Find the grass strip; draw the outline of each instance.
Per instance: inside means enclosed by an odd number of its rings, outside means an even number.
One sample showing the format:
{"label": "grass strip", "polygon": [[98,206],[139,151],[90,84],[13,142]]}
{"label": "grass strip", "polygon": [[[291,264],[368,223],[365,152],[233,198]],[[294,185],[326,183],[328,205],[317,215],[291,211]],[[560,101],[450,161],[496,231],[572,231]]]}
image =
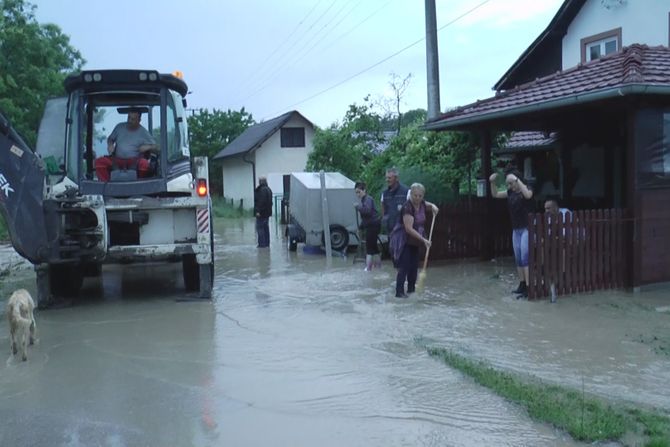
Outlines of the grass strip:
{"label": "grass strip", "polygon": [[226,199],[221,197],[212,197],[212,209],[214,217],[221,218],[236,218],[253,217],[253,211],[244,209],[231,203],[230,199]]}
{"label": "grass strip", "polygon": [[606,401],[566,387],[542,383],[533,379],[496,369],[482,361],[474,361],[445,348],[425,346],[428,354],[443,361],[450,366],[473,378],[475,382],[492,390],[501,396],[524,407],[532,418],[539,421],[550,423],[570,434],[574,439],[587,442],[608,441],[617,441],[625,445],[638,445],[640,440],[646,447],[670,447],[670,418],[663,413],[615,405]]}

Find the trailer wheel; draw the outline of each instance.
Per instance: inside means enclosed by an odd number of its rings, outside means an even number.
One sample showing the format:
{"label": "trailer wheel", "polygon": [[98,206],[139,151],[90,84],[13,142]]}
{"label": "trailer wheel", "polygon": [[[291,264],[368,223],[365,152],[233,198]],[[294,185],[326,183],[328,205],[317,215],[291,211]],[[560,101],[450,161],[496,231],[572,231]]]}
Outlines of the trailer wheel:
{"label": "trailer wheel", "polygon": [[[349,235],[347,230],[342,225],[334,224],[330,226],[330,233],[331,247],[333,250],[340,251],[346,250],[348,246],[349,242]],[[325,245],[325,233],[322,237],[322,244]]]}

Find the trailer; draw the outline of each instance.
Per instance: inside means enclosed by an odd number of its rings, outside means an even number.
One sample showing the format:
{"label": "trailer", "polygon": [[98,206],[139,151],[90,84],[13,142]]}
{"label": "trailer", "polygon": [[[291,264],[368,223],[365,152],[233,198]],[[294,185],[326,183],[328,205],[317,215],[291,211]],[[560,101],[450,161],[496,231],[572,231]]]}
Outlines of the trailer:
{"label": "trailer", "polygon": [[[355,182],[337,172],[324,173],[325,186],[322,193],[320,173],[316,172],[297,172],[291,174],[290,181],[289,206],[288,210],[289,218],[286,233],[289,251],[295,251],[299,242],[307,245],[321,247],[325,245],[325,232],[324,217],[328,219],[329,224],[331,248],[335,251],[345,251],[348,247],[359,245],[357,212],[353,205],[359,200],[356,196],[354,190]],[[327,207],[327,214],[323,208],[324,203]]]}

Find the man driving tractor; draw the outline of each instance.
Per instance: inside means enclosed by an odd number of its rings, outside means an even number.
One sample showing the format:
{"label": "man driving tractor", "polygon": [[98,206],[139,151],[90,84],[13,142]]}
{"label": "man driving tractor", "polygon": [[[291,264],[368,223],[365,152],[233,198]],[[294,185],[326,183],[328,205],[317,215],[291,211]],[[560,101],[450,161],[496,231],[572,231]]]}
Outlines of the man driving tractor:
{"label": "man driving tractor", "polygon": [[143,156],[145,152],[156,150],[157,146],[154,138],[140,123],[141,111],[137,109],[131,109],[128,113],[127,122],[117,124],[107,139],[108,149],[108,156],[99,157],[95,161],[95,167],[97,175],[99,181],[108,182],[110,178],[110,172],[113,167],[127,169],[136,167],[138,177],[147,177],[150,170],[150,162]]}

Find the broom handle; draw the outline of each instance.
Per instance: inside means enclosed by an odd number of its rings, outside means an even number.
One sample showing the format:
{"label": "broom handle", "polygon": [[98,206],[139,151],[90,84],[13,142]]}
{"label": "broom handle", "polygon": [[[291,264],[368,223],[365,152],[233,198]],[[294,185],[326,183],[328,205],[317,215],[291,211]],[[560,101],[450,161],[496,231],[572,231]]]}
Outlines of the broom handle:
{"label": "broom handle", "polygon": [[[435,213],[432,213],[432,217],[431,228],[429,234],[429,242],[432,242],[432,234],[433,232],[436,215]],[[423,270],[425,271],[427,264],[430,248],[429,246],[426,250],[425,258],[424,259]]]}

